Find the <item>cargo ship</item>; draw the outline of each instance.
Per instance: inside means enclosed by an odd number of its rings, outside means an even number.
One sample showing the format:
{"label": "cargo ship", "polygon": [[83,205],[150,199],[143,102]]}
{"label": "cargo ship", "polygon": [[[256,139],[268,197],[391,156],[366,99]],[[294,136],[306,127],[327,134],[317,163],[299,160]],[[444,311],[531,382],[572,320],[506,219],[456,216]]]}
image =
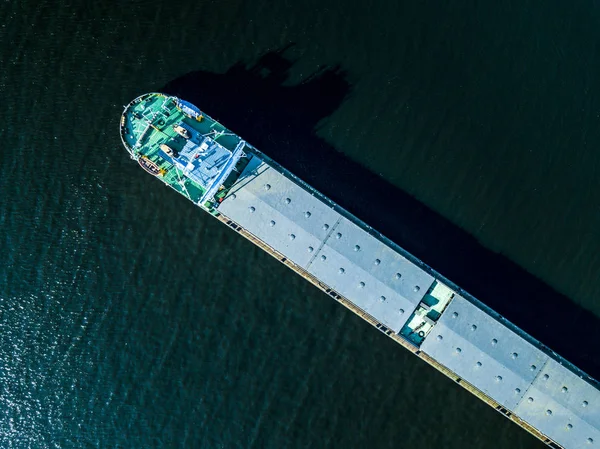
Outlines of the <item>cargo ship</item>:
{"label": "cargo ship", "polygon": [[261,248],[402,346],[551,447],[556,448],[600,448],[600,390],[598,382],[415,257],[294,175],[192,104],[179,98],[158,93],[140,95],[125,107],[120,122],[120,137],[129,155],[147,172]]}

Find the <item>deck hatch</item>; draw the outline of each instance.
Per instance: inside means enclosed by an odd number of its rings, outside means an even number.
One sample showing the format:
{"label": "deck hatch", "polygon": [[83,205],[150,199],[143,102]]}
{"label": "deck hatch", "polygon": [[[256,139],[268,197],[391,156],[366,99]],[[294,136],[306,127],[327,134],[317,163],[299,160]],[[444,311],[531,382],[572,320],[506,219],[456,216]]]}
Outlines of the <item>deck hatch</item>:
{"label": "deck hatch", "polygon": [[548,356],[507,327],[461,296],[456,294],[448,307],[421,346],[421,350],[449,368],[466,381],[472,384],[511,411],[515,409],[522,396],[548,359]]}
{"label": "deck hatch", "polygon": [[590,384],[556,361],[551,358],[536,378],[524,397],[515,409],[517,415],[563,446],[570,448],[587,448],[600,447],[600,392]]}

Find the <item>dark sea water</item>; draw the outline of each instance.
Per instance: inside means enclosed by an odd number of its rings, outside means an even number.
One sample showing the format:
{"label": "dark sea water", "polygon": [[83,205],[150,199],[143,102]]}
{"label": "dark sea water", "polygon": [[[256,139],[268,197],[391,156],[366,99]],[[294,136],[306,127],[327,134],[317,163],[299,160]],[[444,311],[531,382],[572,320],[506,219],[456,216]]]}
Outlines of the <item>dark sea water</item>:
{"label": "dark sea water", "polygon": [[345,2],[340,0],[184,2],[147,1],[109,2],[8,0],[0,4],[0,98],[0,448],[541,448],[542,444],[206,214],[141,171],[121,147],[117,128],[122,106],[141,93],[161,90],[187,97],[280,162],[595,376],[600,372],[596,344],[600,339],[600,7],[599,2],[481,2],[401,1]]}

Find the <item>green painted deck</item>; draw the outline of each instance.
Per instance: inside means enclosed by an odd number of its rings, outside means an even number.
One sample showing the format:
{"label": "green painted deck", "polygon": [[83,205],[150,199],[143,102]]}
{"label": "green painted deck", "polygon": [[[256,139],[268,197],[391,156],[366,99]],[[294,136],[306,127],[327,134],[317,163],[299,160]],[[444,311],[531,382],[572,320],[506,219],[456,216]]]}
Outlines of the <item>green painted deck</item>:
{"label": "green painted deck", "polygon": [[[121,120],[121,137],[125,146],[131,155],[136,160],[141,157],[149,159],[160,168],[161,173],[158,177],[165,183],[193,202],[197,203],[205,192],[204,188],[199,184],[183,175],[181,171],[169,161],[161,157],[159,153],[161,144],[165,144],[177,151],[181,150],[185,144],[185,139],[177,134],[173,128],[178,124],[183,123],[196,130],[204,136],[210,137],[228,150],[233,151],[241,139],[212,118],[206,115],[202,115],[200,120],[186,114],[183,110],[179,108],[175,98],[158,93],[151,93],[138,97],[125,107]],[[216,201],[227,193],[225,188],[215,195]],[[208,203],[204,206],[213,213],[213,208]],[[232,184],[233,180],[227,180],[225,186]],[[237,164],[244,164],[244,158]]]}

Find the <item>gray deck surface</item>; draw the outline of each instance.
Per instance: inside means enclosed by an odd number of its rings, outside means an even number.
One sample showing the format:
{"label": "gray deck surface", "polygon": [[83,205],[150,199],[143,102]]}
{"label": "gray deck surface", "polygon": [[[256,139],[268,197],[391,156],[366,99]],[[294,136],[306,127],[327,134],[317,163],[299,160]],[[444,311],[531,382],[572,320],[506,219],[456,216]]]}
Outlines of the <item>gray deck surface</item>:
{"label": "gray deck surface", "polygon": [[219,211],[232,219],[295,263],[305,269],[395,332],[399,331],[433,282],[433,277],[407,260],[387,245],[341,215],[317,197],[266,164],[253,161],[247,167],[241,178],[220,206]]}
{"label": "gray deck surface", "polygon": [[570,448],[585,448],[600,447],[600,391],[554,360],[550,359],[527,392],[515,411],[516,414],[565,447]]}
{"label": "gray deck surface", "polygon": [[[237,223],[395,332],[399,332],[434,281],[434,277],[407,259],[305,188],[259,159],[253,158],[218,210]],[[468,382],[566,448],[600,447],[600,391],[473,303],[457,294],[419,348]]]}
{"label": "gray deck surface", "polygon": [[[308,268],[309,272],[350,300],[388,327],[396,332],[400,330],[433,282],[434,278],[383,243],[341,215],[338,221],[322,247]],[[400,274],[399,280],[396,274]]]}
{"label": "gray deck surface", "polygon": [[510,410],[514,410],[525,392],[548,359],[548,356],[480,309],[457,294],[422,345],[421,350],[428,354]]}

